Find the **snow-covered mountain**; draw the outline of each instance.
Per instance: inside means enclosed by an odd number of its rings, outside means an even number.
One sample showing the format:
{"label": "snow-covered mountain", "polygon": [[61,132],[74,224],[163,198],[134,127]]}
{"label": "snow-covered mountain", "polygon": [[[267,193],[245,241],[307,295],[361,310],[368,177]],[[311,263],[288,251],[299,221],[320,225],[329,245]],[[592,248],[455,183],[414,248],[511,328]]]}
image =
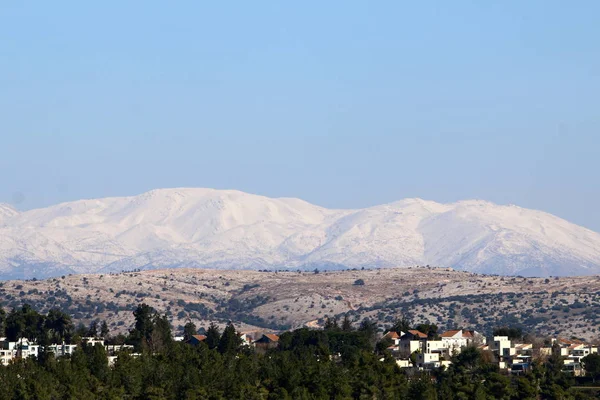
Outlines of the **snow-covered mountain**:
{"label": "snow-covered mountain", "polygon": [[206,189],[161,189],[131,197],[76,201],[24,212],[0,204],[0,278],[46,277],[70,273],[84,273],[172,267],[248,268],[290,268],[381,267],[422,265],[426,264],[486,273],[533,275],[579,275],[600,273],[600,234],[578,226],[546,213],[512,206],[501,206],[483,201],[464,201],[451,204],[443,204],[417,199],[408,199],[385,205],[355,210],[333,210],[319,207],[298,199],[284,198],[273,199],[241,192]]}
{"label": "snow-covered mountain", "polygon": [[19,213],[15,209],[8,205],[0,203],[0,223],[5,220],[18,214]]}

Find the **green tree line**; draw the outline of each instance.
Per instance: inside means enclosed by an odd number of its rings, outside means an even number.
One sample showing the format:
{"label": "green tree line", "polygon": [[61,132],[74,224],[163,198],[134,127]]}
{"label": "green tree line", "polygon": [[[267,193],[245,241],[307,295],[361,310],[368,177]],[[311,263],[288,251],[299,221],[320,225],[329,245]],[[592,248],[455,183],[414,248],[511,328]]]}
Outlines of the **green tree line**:
{"label": "green tree line", "polygon": [[[262,353],[243,345],[232,323],[221,332],[217,326],[211,324],[206,331],[207,339],[195,346],[182,342],[174,342],[168,320],[143,303],[134,311],[135,323],[125,340],[135,345],[140,354],[121,353],[113,366],[109,367],[104,346],[80,346],[72,356],[56,359],[50,355],[36,359],[20,359],[0,369],[0,399],[263,399],[406,399],[410,400],[461,399],[578,399],[593,398],[591,394],[573,389],[571,379],[562,372],[563,359],[555,355],[535,366],[532,373],[517,377],[503,376],[487,354],[471,346],[454,357],[451,368],[430,373],[411,373],[398,367],[394,359],[384,346],[377,346],[375,325],[366,319],[356,328],[345,319],[341,324],[330,320],[324,330],[299,329],[281,334],[278,347]],[[188,337],[198,332],[190,322],[185,328]],[[22,327],[24,332],[34,328],[28,325],[31,319]]]}

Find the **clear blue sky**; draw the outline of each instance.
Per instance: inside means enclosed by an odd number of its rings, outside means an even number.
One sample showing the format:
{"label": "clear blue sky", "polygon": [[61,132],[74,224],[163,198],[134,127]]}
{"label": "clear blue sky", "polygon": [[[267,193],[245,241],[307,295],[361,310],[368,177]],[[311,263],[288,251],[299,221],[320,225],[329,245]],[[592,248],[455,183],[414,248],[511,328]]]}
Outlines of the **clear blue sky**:
{"label": "clear blue sky", "polygon": [[230,188],[272,196],[295,196],[327,207],[362,207],[414,196],[443,202],[475,198],[545,210],[600,232],[600,30],[598,1],[437,1],[423,2],[377,1],[288,2],[112,1],[4,1],[0,8],[0,200],[27,209],[82,198],[137,194],[153,188],[184,186]]}

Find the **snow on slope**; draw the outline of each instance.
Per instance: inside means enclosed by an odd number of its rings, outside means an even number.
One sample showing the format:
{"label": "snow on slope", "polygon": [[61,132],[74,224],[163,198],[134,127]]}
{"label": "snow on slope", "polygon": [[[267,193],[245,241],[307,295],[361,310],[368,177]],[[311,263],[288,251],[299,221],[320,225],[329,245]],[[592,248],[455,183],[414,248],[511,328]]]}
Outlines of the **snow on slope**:
{"label": "snow on slope", "polygon": [[357,210],[330,210],[296,199],[273,199],[241,192],[206,189],[162,189],[131,197],[77,201],[20,213],[0,205],[0,278],[53,276],[68,273],[119,271],[136,268],[187,267],[235,268],[384,267],[424,264],[447,266],[478,272],[531,275],[572,275],[600,273],[600,235],[548,214],[512,206],[500,206],[482,201],[465,201],[452,204],[443,204],[417,199],[408,199],[385,205]]}
{"label": "snow on slope", "polygon": [[15,209],[8,205],[0,203],[0,225],[6,220],[18,214],[19,213]]}

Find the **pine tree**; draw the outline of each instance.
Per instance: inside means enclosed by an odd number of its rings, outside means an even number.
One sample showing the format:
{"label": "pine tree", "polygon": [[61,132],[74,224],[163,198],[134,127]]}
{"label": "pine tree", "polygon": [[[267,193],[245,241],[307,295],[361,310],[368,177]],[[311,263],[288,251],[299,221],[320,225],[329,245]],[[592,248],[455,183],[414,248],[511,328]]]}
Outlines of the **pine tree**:
{"label": "pine tree", "polygon": [[196,335],[197,331],[196,325],[192,322],[190,321],[185,324],[184,329],[183,335],[184,337],[184,341],[189,341],[193,335]]}
{"label": "pine tree", "polygon": [[233,354],[238,350],[242,343],[233,324],[229,323],[223,332],[218,344],[218,351],[222,354]]}
{"label": "pine tree", "polygon": [[22,314],[15,308],[13,308],[6,318],[5,327],[5,333],[8,341],[16,341],[22,336],[25,329],[25,322]]}
{"label": "pine tree", "polygon": [[402,317],[402,318],[396,321],[389,330],[389,331],[394,332],[407,332],[407,331],[412,329],[410,320],[404,317]]}
{"label": "pine tree", "polygon": [[152,331],[154,326],[153,322],[153,318],[155,313],[154,309],[150,306],[146,304],[140,304],[134,312],[135,321],[135,325],[134,330],[140,333],[141,337],[147,340],[150,339]]}
{"label": "pine tree", "polygon": [[582,359],[586,373],[588,376],[592,377],[594,384],[600,376],[600,354],[590,354]]}
{"label": "pine tree", "polygon": [[151,340],[153,350],[158,351],[172,343],[172,335],[171,328],[170,324],[166,315],[161,316],[157,314],[154,319],[153,323],[154,323]]}
{"label": "pine tree", "polygon": [[377,332],[377,328],[376,323],[367,318],[364,318],[360,325],[358,329],[358,331],[364,334],[369,340],[373,340]]}
{"label": "pine tree", "polygon": [[5,310],[0,306],[0,336],[5,336],[5,330],[6,314]]}
{"label": "pine tree", "polygon": [[109,337],[109,333],[110,333],[108,325],[106,321],[103,321],[101,325],[100,332],[101,337],[106,339]]}
{"label": "pine tree", "polygon": [[42,335],[42,331],[45,317],[33,309],[29,304],[22,305],[22,307],[20,312],[25,326],[23,332],[23,336],[30,340],[36,340]]}
{"label": "pine tree", "polygon": [[97,337],[98,333],[98,322],[95,320],[90,323],[88,330],[86,334],[87,337]]}
{"label": "pine tree", "polygon": [[210,349],[215,349],[218,345],[221,337],[219,329],[217,325],[212,322],[211,323],[206,332],[206,338],[205,342]]}
{"label": "pine tree", "polygon": [[48,313],[45,320],[45,327],[50,333],[54,342],[60,343],[65,340],[68,333],[72,328],[72,321],[70,316],[60,310],[56,309],[51,309]]}
{"label": "pine tree", "polygon": [[337,318],[330,319],[332,318],[327,317],[325,322],[324,329],[325,330],[339,330],[339,326],[338,323]]}
{"label": "pine tree", "polygon": [[76,344],[80,344],[81,343],[81,339],[87,335],[88,329],[81,323],[79,323],[77,327],[75,329],[72,336],[71,337],[71,341]]}
{"label": "pine tree", "polygon": [[341,328],[343,332],[348,332],[353,330],[352,323],[348,315],[344,315],[344,319],[343,319]]}
{"label": "pine tree", "polygon": [[87,345],[84,347],[88,362],[88,367],[92,375],[100,380],[104,380],[108,374],[109,370],[107,362],[107,354],[105,348],[101,345],[97,343],[93,346],[89,346]]}

